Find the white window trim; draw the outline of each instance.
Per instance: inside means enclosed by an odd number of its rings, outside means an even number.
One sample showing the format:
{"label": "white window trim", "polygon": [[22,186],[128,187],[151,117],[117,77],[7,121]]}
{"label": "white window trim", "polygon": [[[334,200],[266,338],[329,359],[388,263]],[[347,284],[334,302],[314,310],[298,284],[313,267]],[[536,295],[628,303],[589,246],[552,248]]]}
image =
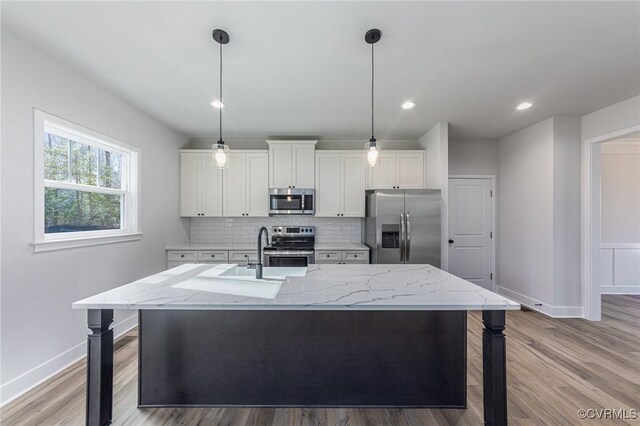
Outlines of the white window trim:
{"label": "white window trim", "polygon": [[[140,222],[140,186],[141,152],[139,148],[36,109],[34,109],[34,239],[33,244],[34,252],[38,252],[138,240],[142,237]],[[87,186],[89,190],[96,192],[125,195],[124,213],[121,219],[124,225],[122,229],[52,234],[44,234],[44,217],[45,213],[44,202],[45,185],[44,170],[44,148],[43,143],[45,128],[55,128],[57,134],[88,145],[106,147],[113,152],[125,154],[125,158],[129,157],[130,163],[124,163],[122,180],[129,188],[121,189],[116,189]],[[46,181],[48,186],[58,187],[64,189],[82,189],[83,185],[60,182]],[[131,169],[132,175],[127,176]]]}

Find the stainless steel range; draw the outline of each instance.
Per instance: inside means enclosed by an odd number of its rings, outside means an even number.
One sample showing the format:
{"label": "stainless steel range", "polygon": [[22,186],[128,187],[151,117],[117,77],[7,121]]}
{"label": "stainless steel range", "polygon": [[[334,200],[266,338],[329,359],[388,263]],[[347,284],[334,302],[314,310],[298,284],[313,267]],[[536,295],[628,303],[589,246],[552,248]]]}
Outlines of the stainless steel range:
{"label": "stainless steel range", "polygon": [[314,250],[315,240],[315,226],[277,226],[272,228],[271,233],[271,244],[264,248],[263,262],[266,267],[283,267],[306,266],[315,262],[315,254]]}

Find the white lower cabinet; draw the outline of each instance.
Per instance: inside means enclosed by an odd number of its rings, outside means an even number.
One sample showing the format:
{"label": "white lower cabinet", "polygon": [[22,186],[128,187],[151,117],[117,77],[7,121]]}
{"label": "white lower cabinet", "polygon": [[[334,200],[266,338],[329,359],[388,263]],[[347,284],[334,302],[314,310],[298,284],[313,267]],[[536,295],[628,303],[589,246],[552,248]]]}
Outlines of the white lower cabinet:
{"label": "white lower cabinet", "polygon": [[328,250],[316,250],[315,255],[316,264],[369,264],[369,250],[340,250],[336,251]]}
{"label": "white lower cabinet", "polygon": [[364,152],[316,151],[316,217],[365,217],[366,161]]}
{"label": "white lower cabinet", "polygon": [[256,263],[258,258],[257,251],[245,250],[240,251],[238,250],[167,250],[167,268],[169,269],[180,265],[189,263],[206,264],[224,264],[229,263],[234,264],[245,265],[248,263]]}

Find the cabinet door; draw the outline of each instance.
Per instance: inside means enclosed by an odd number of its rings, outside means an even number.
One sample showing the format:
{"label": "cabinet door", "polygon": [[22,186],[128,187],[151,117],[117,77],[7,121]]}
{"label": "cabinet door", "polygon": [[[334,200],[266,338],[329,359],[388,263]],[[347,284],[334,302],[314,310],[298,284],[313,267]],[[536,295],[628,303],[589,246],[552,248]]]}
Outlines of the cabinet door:
{"label": "cabinet door", "polygon": [[339,154],[324,154],[318,153],[316,157],[316,168],[317,173],[316,186],[316,208],[315,217],[337,217],[341,212],[340,199],[341,201],[341,159]]}
{"label": "cabinet door", "polygon": [[424,155],[415,153],[406,154],[398,153],[396,156],[396,184],[401,189],[424,189]]}
{"label": "cabinet door", "polygon": [[256,153],[248,153],[246,156],[246,205],[245,211],[249,216],[258,217],[268,217],[268,154]]}
{"label": "cabinet door", "polygon": [[180,216],[188,217],[197,216],[201,213],[200,208],[200,177],[201,157],[201,153],[180,153]]}
{"label": "cabinet door", "polygon": [[376,167],[368,167],[367,185],[367,189],[393,189],[396,184],[396,155],[383,152],[382,151],[379,155],[378,161]]}
{"label": "cabinet door", "polygon": [[311,189],[315,187],[315,146],[307,144],[292,144],[292,150],[293,162],[292,166],[293,170],[293,179],[292,184],[295,188],[306,189]]}
{"label": "cabinet door", "polygon": [[246,211],[245,207],[246,189],[245,154],[241,153],[228,153],[228,167],[223,172],[223,214],[225,217],[242,216]]}
{"label": "cabinet door", "polygon": [[269,187],[278,189],[281,188],[287,188],[293,185],[292,172],[292,149],[291,144],[272,144],[269,148]]}
{"label": "cabinet door", "polygon": [[213,163],[211,154],[207,153],[201,153],[200,182],[202,188],[201,195],[201,212],[204,216],[211,217],[218,217],[222,216],[222,191],[223,187],[222,170],[218,169]]}
{"label": "cabinet door", "polygon": [[341,163],[342,173],[342,192],[341,196],[342,200],[342,204],[341,213],[346,217],[365,217],[365,192],[366,188],[365,181],[365,175],[367,166],[364,154],[343,154]]}

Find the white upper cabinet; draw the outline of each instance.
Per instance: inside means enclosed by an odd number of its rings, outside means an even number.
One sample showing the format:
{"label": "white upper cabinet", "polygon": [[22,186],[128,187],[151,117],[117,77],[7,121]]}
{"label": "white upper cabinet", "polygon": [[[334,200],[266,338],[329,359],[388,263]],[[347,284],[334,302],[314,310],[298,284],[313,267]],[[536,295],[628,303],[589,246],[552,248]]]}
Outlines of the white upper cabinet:
{"label": "white upper cabinet", "polygon": [[232,152],[228,154],[228,166],[223,173],[224,188],[223,193],[223,216],[228,217],[268,217],[268,188],[267,184],[268,174],[268,154],[260,151]]}
{"label": "white upper cabinet", "polygon": [[395,154],[382,151],[379,155],[377,163],[375,167],[368,167],[367,186],[368,189],[393,189],[396,185],[396,158]]}
{"label": "white upper cabinet", "polygon": [[258,217],[268,217],[269,198],[268,187],[268,153],[247,153],[246,156],[246,210],[247,216]]}
{"label": "white upper cabinet", "polygon": [[311,189],[315,188],[315,145],[318,141],[266,141],[269,145],[269,188],[279,189],[284,188],[288,188]]}
{"label": "white upper cabinet", "polygon": [[409,151],[381,151],[379,156],[378,163],[375,167],[368,167],[367,176],[367,189],[421,189],[425,188],[425,156],[424,152]]}
{"label": "white upper cabinet", "polygon": [[425,161],[424,154],[412,154],[396,153],[396,186],[402,189],[421,189],[425,188],[425,176],[424,169]]}
{"label": "white upper cabinet", "polygon": [[356,153],[352,154],[343,154],[341,163],[342,171],[342,216],[347,217],[365,217],[365,211],[366,172],[367,166],[365,154],[361,153]]}
{"label": "white upper cabinet", "polygon": [[341,159],[340,154],[331,154],[318,152],[316,155],[316,202],[315,217],[335,217],[340,215],[341,211]]}
{"label": "white upper cabinet", "polygon": [[210,152],[186,152],[182,151],[180,154],[180,216],[187,217],[215,217],[222,216],[222,173],[213,165]]}
{"label": "white upper cabinet", "polygon": [[317,151],[316,156],[316,217],[365,217],[365,189],[366,161],[364,152]]}
{"label": "white upper cabinet", "polygon": [[244,153],[240,153],[228,152],[228,165],[223,171],[223,216],[228,217],[245,216],[246,211],[245,207],[246,191],[246,157]]}

